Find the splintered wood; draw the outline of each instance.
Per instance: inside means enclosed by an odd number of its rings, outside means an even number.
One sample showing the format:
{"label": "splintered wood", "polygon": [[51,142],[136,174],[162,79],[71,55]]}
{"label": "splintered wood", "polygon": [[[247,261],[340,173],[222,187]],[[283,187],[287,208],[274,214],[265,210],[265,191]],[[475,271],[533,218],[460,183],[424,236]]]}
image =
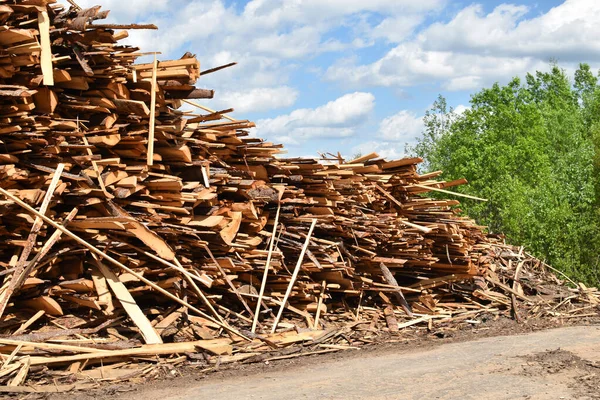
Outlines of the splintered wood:
{"label": "splintered wood", "polygon": [[[89,382],[146,379],[186,362],[208,370],[230,362],[264,361],[356,348],[384,332],[448,326],[477,320],[480,315],[511,312],[520,319],[535,317],[573,318],[598,312],[598,290],[580,285],[567,289],[542,263],[488,235],[475,222],[458,214],[459,201],[426,198],[426,192],[453,193],[447,189],[467,181],[435,181],[441,172],[418,174],[419,158],[386,161],[373,152],[354,160],[283,158],[284,147],[248,135],[252,123],[188,100],[213,97],[213,90],[196,88],[199,77],[233,65],[217,66],[202,72],[198,60],[189,52],[177,60],[137,62],[144,52],[118,42],[128,36],[126,29],[149,29],[151,25],[98,24],[109,13],[98,8],[80,9],[73,1],[68,9],[52,0],[11,0],[0,4],[0,280],[0,380],[2,392],[48,392],[90,387]],[[194,111],[180,111],[183,101],[194,107]]]}

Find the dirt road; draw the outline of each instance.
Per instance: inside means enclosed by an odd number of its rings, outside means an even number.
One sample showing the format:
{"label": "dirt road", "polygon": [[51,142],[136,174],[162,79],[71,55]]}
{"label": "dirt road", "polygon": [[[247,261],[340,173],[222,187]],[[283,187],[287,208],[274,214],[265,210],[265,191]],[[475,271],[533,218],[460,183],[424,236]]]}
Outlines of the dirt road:
{"label": "dirt road", "polygon": [[210,378],[200,381],[188,380],[186,384],[165,382],[161,385],[126,394],[123,398],[144,400],[247,399],[281,400],[292,399],[560,399],[600,399],[600,326],[560,328],[523,335],[494,337],[468,342],[447,344],[433,349],[397,352],[392,350],[385,354],[360,354],[360,350],[356,350],[355,356],[340,360],[321,360],[317,357],[310,363],[297,367],[276,368],[271,371],[222,379]]}

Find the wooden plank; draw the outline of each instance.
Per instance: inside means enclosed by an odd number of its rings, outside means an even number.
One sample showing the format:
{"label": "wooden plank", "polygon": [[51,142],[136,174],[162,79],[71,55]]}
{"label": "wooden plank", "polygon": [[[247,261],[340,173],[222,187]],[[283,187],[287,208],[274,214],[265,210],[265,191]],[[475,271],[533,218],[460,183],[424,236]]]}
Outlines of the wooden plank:
{"label": "wooden plank", "polygon": [[218,355],[231,354],[232,348],[230,339],[215,339],[213,340],[203,340],[192,342],[169,343],[150,345],[146,345],[139,348],[116,350],[90,352],[68,356],[59,356],[51,357],[35,356],[31,357],[31,366],[51,364],[61,364],[79,361],[101,359],[111,357],[115,358],[122,357],[139,357],[148,356],[152,357],[162,355],[170,355],[179,353],[194,352],[198,349],[202,349]]}
{"label": "wooden plank", "polygon": [[108,288],[108,284],[106,278],[102,275],[98,269],[92,267],[92,279],[98,298],[98,302],[106,306],[105,313],[109,315],[114,311],[114,305],[113,301],[112,296]]}
{"label": "wooden plank", "polygon": [[399,285],[394,276],[389,269],[384,263],[380,263],[380,268],[386,282],[390,285],[392,285],[395,289],[394,293],[401,306],[408,316],[412,318],[412,311],[410,306],[406,300]]}
{"label": "wooden plank", "polygon": [[0,338],[0,344],[10,346],[14,346],[20,350],[23,349],[23,351],[31,349],[36,349],[52,351],[66,351],[80,353],[110,353],[110,350],[106,350],[97,348],[52,343],[36,342],[16,340],[8,338]]}
{"label": "wooden plank", "polygon": [[321,290],[317,307],[313,329],[317,330],[319,328],[318,326],[320,317],[322,310],[323,303],[325,292],[327,288],[327,284],[325,280],[323,280],[321,286]]}
{"label": "wooden plank", "polygon": [[150,113],[150,109],[148,107],[145,102],[136,100],[114,99],[111,101],[113,101],[119,113],[129,114],[133,114],[144,117],[149,117]]}
{"label": "wooden plank", "polygon": [[96,265],[107,281],[108,284],[113,293],[133,322],[140,330],[140,332],[146,344],[156,344],[163,343],[162,339],[133,298],[125,286],[111,270],[100,261],[98,257],[94,254]]}
{"label": "wooden plank", "polygon": [[36,310],[43,310],[46,314],[54,316],[60,316],[64,315],[63,309],[56,300],[48,296],[41,296],[26,300],[22,300],[18,303],[25,308],[30,308]]}
{"label": "wooden plank", "polygon": [[379,156],[377,153],[373,152],[371,153],[370,153],[347,162],[346,164],[352,164],[363,163],[367,161],[372,159],[379,158]]}
{"label": "wooden plank", "polygon": [[156,54],[152,65],[151,92],[150,112],[149,129],[148,144],[147,165],[152,166],[154,162],[154,144],[155,136],[156,102],[157,80],[157,65]]}
{"label": "wooden plank", "polygon": [[423,162],[423,159],[419,157],[415,157],[411,158],[406,158],[389,162],[384,163],[382,166],[383,170],[397,168],[413,164],[417,164]]}
{"label": "wooden plank", "polygon": [[38,20],[41,48],[41,66],[43,77],[43,84],[49,86],[53,86],[54,84],[53,66],[52,59],[52,53],[49,28],[50,28],[50,22],[48,12],[45,10],[38,13]]}

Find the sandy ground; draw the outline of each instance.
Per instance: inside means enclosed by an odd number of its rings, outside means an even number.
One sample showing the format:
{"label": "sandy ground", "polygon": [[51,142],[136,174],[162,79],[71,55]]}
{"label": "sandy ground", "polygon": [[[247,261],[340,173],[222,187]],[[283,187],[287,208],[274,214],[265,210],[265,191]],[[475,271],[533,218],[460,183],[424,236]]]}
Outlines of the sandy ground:
{"label": "sandy ground", "polygon": [[428,349],[387,348],[385,352],[369,353],[356,350],[351,355],[338,360],[314,358],[306,363],[256,371],[240,371],[238,375],[213,376],[199,381],[190,378],[174,382],[166,381],[111,398],[148,400],[243,399],[283,400],[290,399],[600,399],[600,326],[577,326],[560,328],[519,335],[490,337],[472,341],[446,344]]}

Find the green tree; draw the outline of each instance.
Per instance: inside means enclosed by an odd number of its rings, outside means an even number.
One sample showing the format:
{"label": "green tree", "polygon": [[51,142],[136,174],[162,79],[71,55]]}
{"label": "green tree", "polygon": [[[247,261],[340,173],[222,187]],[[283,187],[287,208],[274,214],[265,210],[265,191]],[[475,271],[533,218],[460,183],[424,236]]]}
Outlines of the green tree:
{"label": "green tree", "polygon": [[424,130],[422,136],[414,147],[406,146],[406,152],[422,157],[425,161],[419,166],[423,170],[430,170],[433,165],[441,164],[442,160],[437,160],[438,154],[436,144],[448,133],[450,128],[456,120],[457,116],[452,107],[448,106],[446,99],[440,94],[429,110],[426,111],[423,119],[424,125]]}
{"label": "green tree", "polygon": [[424,158],[428,170],[443,170],[445,179],[467,178],[470,184],[457,188],[462,192],[489,199],[488,202],[463,201],[462,209],[495,232],[504,232],[513,243],[522,244],[574,278],[589,282],[598,281],[598,262],[600,255],[599,212],[600,196],[600,89],[597,78],[586,64],[582,64],[575,74],[574,83],[558,66],[553,65],[550,71],[528,74],[523,82],[518,78],[503,86],[496,84],[471,96],[471,108],[458,116],[440,96],[425,118],[425,130],[421,139],[411,152]]}

